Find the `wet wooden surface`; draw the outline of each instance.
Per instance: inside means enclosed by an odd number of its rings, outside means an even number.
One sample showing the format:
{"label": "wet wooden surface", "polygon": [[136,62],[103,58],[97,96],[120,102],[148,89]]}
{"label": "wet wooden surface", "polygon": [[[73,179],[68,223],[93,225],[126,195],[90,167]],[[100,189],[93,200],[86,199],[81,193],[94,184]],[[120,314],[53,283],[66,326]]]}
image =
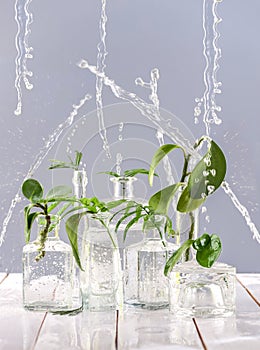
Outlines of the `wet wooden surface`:
{"label": "wet wooden surface", "polygon": [[86,311],[73,316],[60,316],[49,313],[25,311],[22,306],[22,274],[0,274],[0,349],[6,350],[73,349],[95,350],[152,349],[218,349],[237,350],[241,349],[260,350],[260,274],[237,274],[237,288],[236,315],[228,318],[194,319],[177,319],[166,310],[151,311],[143,310],[129,310],[123,313],[109,312],[103,313]]}

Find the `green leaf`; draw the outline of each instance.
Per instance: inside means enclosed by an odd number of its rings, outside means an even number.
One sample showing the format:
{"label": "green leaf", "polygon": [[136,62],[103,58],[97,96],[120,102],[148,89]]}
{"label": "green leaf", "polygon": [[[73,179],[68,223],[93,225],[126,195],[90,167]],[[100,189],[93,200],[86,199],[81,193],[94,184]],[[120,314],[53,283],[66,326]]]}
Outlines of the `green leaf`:
{"label": "green leaf", "polygon": [[205,155],[196,166],[192,172],[189,178],[188,185],[190,193],[190,197],[193,199],[200,199],[204,196],[207,196],[212,193],[220,186],[224,179],[226,172],[226,162],[225,157],[222,151],[217,144],[213,141],[211,141],[208,151]]}
{"label": "green leaf", "polygon": [[[220,238],[216,235],[214,234],[210,236],[208,234],[204,234],[201,238],[197,239],[192,246],[196,249],[198,247],[200,248],[198,249],[196,255],[196,259],[201,266],[205,267],[210,268],[218,258],[221,252],[222,247],[221,244]],[[208,237],[203,243],[201,239],[204,235],[204,237],[208,236]],[[200,240],[200,242],[199,243],[196,241]]]}
{"label": "green leaf", "polygon": [[185,241],[179,249],[173,253],[173,254],[168,260],[166,263],[164,270],[164,275],[167,276],[168,274],[179,261],[187,249],[192,245],[193,241],[193,240],[188,239],[190,240]]}
{"label": "green leaf", "polygon": [[123,237],[124,241],[125,241],[127,233],[132,226],[140,220],[140,218],[141,218],[147,214],[140,215],[142,214],[136,216],[131,220],[129,221],[125,228],[124,233],[124,239]]}
{"label": "green leaf", "polygon": [[35,203],[43,198],[43,188],[42,186],[37,180],[33,179],[28,179],[26,180],[25,180],[22,186],[22,191],[23,195],[33,203]]}
{"label": "green leaf", "polygon": [[206,234],[204,234],[198,238],[193,242],[193,248],[198,251],[201,251],[210,243],[211,239],[209,235],[205,233]]}
{"label": "green leaf", "polygon": [[54,160],[52,160],[53,162],[49,168],[50,170],[62,168],[62,169],[69,168],[74,168],[72,164],[71,163],[67,163],[62,161]]}
{"label": "green leaf", "polygon": [[81,212],[73,215],[68,218],[65,225],[67,234],[72,248],[74,257],[80,269],[83,271],[83,268],[82,268],[78,250],[78,228],[81,218],[86,214],[85,212]]}
{"label": "green leaf", "polygon": [[136,214],[136,210],[134,211],[125,213],[117,222],[116,226],[115,227],[115,232],[117,232],[119,228],[119,227],[126,218],[130,217],[135,214]]}
{"label": "green leaf", "polygon": [[149,200],[149,204],[157,214],[167,215],[170,203],[171,203],[173,197],[178,189],[181,185],[181,183],[176,183],[178,184],[171,185],[159,191],[152,196],[151,196]]}
{"label": "green leaf", "polygon": [[192,199],[190,195],[190,191],[188,187],[186,187],[183,191],[178,201],[177,206],[177,210],[180,212],[189,212],[194,210],[201,206],[206,199],[207,198],[193,199]]}
{"label": "green leaf", "polygon": [[35,206],[34,204],[30,204],[24,208],[24,212],[25,226],[24,230],[25,238],[26,243],[29,243],[30,239],[30,236],[32,225],[34,221],[38,215],[42,214],[43,213],[39,212],[30,213],[30,210]]}
{"label": "green leaf", "polygon": [[200,206],[206,199],[208,195],[212,194],[220,186],[224,179],[226,172],[226,162],[225,157],[223,153],[217,144],[213,141],[211,141],[208,151],[204,156],[198,163],[190,174],[187,187],[184,190],[178,202],[177,206],[177,210],[181,212],[188,212],[194,210]]}
{"label": "green leaf", "polygon": [[82,152],[75,151],[76,155],[75,160],[75,166],[77,169],[75,170],[78,170],[82,157],[83,153],[82,155]]}
{"label": "green leaf", "polygon": [[110,171],[106,171],[104,172],[100,172],[97,174],[105,174],[116,177],[120,177],[120,175],[115,172]]}
{"label": "green leaf", "polygon": [[48,201],[52,199],[56,199],[54,200],[61,198],[65,198],[73,193],[70,187],[61,185],[60,186],[56,186],[49,191],[46,196],[46,200]]}
{"label": "green leaf", "polygon": [[183,150],[182,147],[174,144],[164,144],[166,145],[162,145],[155,153],[152,159],[149,172],[148,181],[149,179],[149,183],[152,187],[153,181],[154,171],[162,159],[170,152],[175,149],[179,148]]}
{"label": "green leaf", "polygon": [[[148,175],[149,174],[149,170],[144,169],[140,168],[141,169],[133,169],[124,171],[124,177],[133,177],[138,174],[144,174]],[[159,175],[155,174],[153,175],[157,176]]]}
{"label": "green leaf", "polygon": [[106,203],[107,209],[110,210],[115,208],[121,205],[121,204],[126,202],[126,200],[124,199],[120,200],[111,201]]}

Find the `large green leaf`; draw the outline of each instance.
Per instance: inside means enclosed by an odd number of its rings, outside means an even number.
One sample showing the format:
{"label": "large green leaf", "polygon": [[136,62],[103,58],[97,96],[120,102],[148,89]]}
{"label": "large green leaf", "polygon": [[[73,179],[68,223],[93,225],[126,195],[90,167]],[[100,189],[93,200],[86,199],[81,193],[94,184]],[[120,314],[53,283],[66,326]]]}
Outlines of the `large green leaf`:
{"label": "large green leaf", "polygon": [[30,179],[25,180],[22,186],[22,191],[23,195],[33,203],[35,203],[43,198],[43,188],[42,186],[37,180],[33,179],[30,178]]}
{"label": "large green leaf", "polygon": [[81,218],[86,214],[85,212],[81,212],[73,215],[68,218],[66,222],[66,231],[72,248],[74,257],[80,269],[83,270],[80,259],[78,249],[78,228]]}
{"label": "large green leaf", "polygon": [[[216,235],[214,234],[210,236],[207,234],[205,234],[199,238],[193,243],[193,246],[196,250],[197,248],[196,259],[201,266],[209,268],[212,266],[219,256],[222,248],[220,238]],[[205,236],[208,236],[206,240],[205,241]],[[199,243],[196,241],[200,240],[200,242]]]}
{"label": "large green leaf", "polygon": [[211,140],[209,150],[196,166],[191,173],[188,183],[188,187],[190,192],[190,197],[193,199],[199,199],[212,193],[220,186],[224,179],[226,172],[226,162],[225,157],[222,151],[217,144]]}
{"label": "large green leaf", "polygon": [[193,241],[193,240],[188,239],[190,240],[185,241],[179,249],[173,253],[173,254],[168,260],[166,263],[164,270],[164,275],[167,276],[168,274],[179,261],[187,249],[192,245]]}
{"label": "large green leaf", "polygon": [[182,147],[174,144],[164,144],[166,145],[162,145],[155,153],[152,159],[149,172],[148,181],[149,179],[149,183],[152,187],[154,174],[156,168],[162,159],[170,152],[175,149],[180,148],[182,149]]}
{"label": "large green leaf", "polygon": [[71,195],[72,193],[72,191],[70,187],[62,185],[58,185],[60,186],[56,186],[50,190],[48,192],[46,196],[46,200],[48,200],[48,201],[52,199],[66,198],[66,197]]}
{"label": "large green leaf", "polygon": [[225,157],[222,151],[214,141],[210,141],[210,146],[207,152],[204,157],[200,160],[191,173],[189,177],[188,184],[179,199],[177,206],[177,210],[181,212],[188,212],[194,210],[200,206],[206,199],[208,195],[212,194],[220,186],[224,179],[226,172],[226,162]]}
{"label": "large green leaf", "polygon": [[180,212],[189,212],[194,210],[201,206],[206,199],[207,198],[193,199],[192,199],[190,195],[190,191],[188,187],[186,187],[183,191],[178,201],[177,206],[177,210]]}
{"label": "large green leaf", "polygon": [[180,183],[176,183],[178,184],[171,185],[159,191],[149,198],[149,206],[151,206],[156,213],[156,214],[167,215],[170,203],[171,203],[173,197],[178,189],[181,185]]}

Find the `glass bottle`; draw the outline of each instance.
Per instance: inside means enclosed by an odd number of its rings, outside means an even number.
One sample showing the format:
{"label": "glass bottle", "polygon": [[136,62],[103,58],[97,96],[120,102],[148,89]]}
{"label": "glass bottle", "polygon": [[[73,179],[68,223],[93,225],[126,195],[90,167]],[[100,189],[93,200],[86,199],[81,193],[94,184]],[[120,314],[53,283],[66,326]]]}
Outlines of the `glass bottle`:
{"label": "glass bottle", "polygon": [[73,294],[74,282],[73,278],[75,265],[71,246],[60,240],[58,232],[60,217],[51,214],[47,218],[51,224],[49,232],[42,251],[42,257],[40,258],[40,252],[42,231],[46,228],[46,217],[41,215],[38,218],[38,238],[34,241],[25,245],[23,249],[23,304],[26,309],[44,311],[59,311],[70,310],[73,306]]}
{"label": "glass bottle", "polygon": [[119,299],[121,272],[120,258],[116,235],[113,230],[113,227],[109,226],[109,220],[110,216],[106,213],[99,213],[101,214],[89,215],[88,220],[88,229],[86,233],[84,246],[88,256],[88,263],[83,267],[85,270],[82,274],[84,278],[81,285],[84,303],[88,303],[89,309],[93,311],[115,310],[119,303]]}
{"label": "glass bottle", "polygon": [[[82,217],[78,226],[77,234],[78,240],[78,247],[80,258],[81,264],[84,270],[88,270],[89,259],[88,252],[85,246],[85,238],[88,227],[88,221],[86,215]],[[77,199],[80,199],[86,197],[88,180],[86,170],[82,169],[78,170],[74,170],[72,179],[73,189],[74,194]],[[74,291],[74,300],[75,304],[82,305],[82,285],[88,284],[88,278],[85,272],[84,274],[77,266],[76,271]],[[77,206],[80,204],[74,204]]]}
{"label": "glass bottle", "polygon": [[178,249],[178,245],[167,241],[164,234],[165,218],[159,215],[156,215],[146,222],[144,230],[144,240],[134,245],[129,246],[125,250],[124,258],[125,266],[125,274],[124,287],[125,303],[134,306],[141,306],[150,309],[157,309],[167,307],[169,303],[168,300],[168,282],[164,274],[164,266],[169,256]]}
{"label": "glass bottle", "polygon": [[[114,184],[113,192],[113,196],[112,200],[119,200],[124,199],[128,202],[131,201],[135,201],[139,203],[145,203],[142,199],[135,197],[134,190],[134,183],[138,179],[135,177],[127,177],[121,176],[119,177],[114,177],[109,180]],[[124,241],[124,230],[127,224],[122,223],[119,228],[117,232],[117,237],[121,259],[123,260],[123,252],[124,248],[132,244],[139,242],[143,239],[142,225],[138,223],[129,230]],[[124,203],[120,206],[115,208],[115,211],[122,209],[128,204]],[[115,217],[115,221],[111,223],[115,225],[120,218],[120,214]],[[123,215],[123,211],[121,215]]]}

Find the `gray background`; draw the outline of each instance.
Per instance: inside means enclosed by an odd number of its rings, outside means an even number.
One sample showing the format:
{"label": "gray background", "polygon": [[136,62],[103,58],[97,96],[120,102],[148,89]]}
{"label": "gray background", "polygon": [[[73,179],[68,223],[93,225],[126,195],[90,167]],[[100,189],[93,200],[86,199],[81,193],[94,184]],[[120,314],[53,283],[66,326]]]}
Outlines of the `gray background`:
{"label": "gray background", "polygon": [[[31,81],[35,85],[31,92],[23,90],[23,114],[19,117],[14,115],[17,100],[14,86],[16,49],[15,38],[17,27],[14,17],[14,1],[0,0],[0,149],[1,153],[0,218],[1,225],[6,216],[11,203],[30,167],[52,133],[69,115],[72,109],[87,92],[94,96],[81,110],[73,126],[65,131],[34,174],[47,188],[54,182],[70,182],[70,172],[52,174],[47,169],[50,159],[64,157],[72,130],[77,124],[78,134],[72,140],[71,150],[83,149],[90,182],[88,187],[89,195],[94,194],[104,198],[109,197],[111,190],[108,182],[95,173],[99,171],[110,169],[115,165],[115,154],[120,151],[128,161],[123,167],[147,166],[152,154],[158,145],[154,136],[155,127],[130,106],[116,105],[105,109],[106,124],[110,126],[108,133],[112,156],[111,161],[105,158],[97,128],[95,111],[95,77],[85,70],[79,69],[76,64],[81,58],[86,58],[91,64],[96,64],[99,19],[101,6],[100,1],[79,0],[75,1],[33,0],[30,7],[34,17],[29,41],[34,50],[34,58],[28,62],[28,67],[35,73]],[[136,86],[134,82],[139,75],[147,82],[154,67],[160,68],[159,95],[164,115],[172,118],[190,138],[190,129],[195,138],[204,133],[204,124],[194,125],[193,110],[195,106],[194,98],[202,96],[204,89],[203,82],[204,58],[202,52],[202,0],[165,1],[145,0],[109,0],[107,7],[107,45],[106,74],[122,86],[148,101],[148,91]],[[222,95],[217,96],[217,102],[223,107],[220,116],[223,120],[222,126],[212,127],[212,136],[223,148],[228,160],[227,180],[240,200],[248,209],[256,226],[260,228],[258,203],[259,199],[259,129],[260,43],[259,39],[260,25],[258,17],[260,10],[260,1],[225,0],[219,6],[219,13],[223,20],[219,27],[221,35],[219,43],[223,53],[217,78],[223,83]],[[259,247],[241,216],[221,189],[207,201],[207,213],[210,217],[210,222],[205,221],[205,214],[201,216],[201,228],[220,235],[223,242],[222,260],[236,266],[239,272],[260,272]],[[21,267],[21,251],[23,243],[23,207],[26,203],[22,201],[15,208],[7,229],[6,239],[0,250],[0,270],[18,271]],[[104,88],[104,106],[122,102],[115,98],[108,88]],[[150,192],[145,179],[141,179],[136,190],[141,197],[148,196]],[[121,121],[130,123],[123,128],[123,142],[118,142],[118,125]],[[161,184],[166,183],[162,175]]]}

